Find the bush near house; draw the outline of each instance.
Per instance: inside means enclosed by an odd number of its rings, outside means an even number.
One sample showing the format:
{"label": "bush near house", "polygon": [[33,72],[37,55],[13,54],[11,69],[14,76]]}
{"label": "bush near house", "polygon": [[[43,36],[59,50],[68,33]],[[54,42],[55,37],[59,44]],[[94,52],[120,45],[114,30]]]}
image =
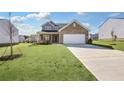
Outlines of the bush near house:
{"label": "bush near house", "polygon": [[91,38],[87,40],[89,41],[86,43],[91,44],[92,44],[93,40]]}

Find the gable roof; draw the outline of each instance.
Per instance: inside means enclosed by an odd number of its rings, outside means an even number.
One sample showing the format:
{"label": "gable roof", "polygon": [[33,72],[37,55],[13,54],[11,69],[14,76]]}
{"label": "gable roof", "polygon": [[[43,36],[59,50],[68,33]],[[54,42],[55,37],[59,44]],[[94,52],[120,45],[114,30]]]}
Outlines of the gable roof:
{"label": "gable roof", "polygon": [[74,20],[69,23],[68,24],[64,23],[55,23],[51,21],[48,22],[42,25],[43,26],[49,24],[53,25],[54,26],[58,26],[58,30],[43,30],[41,31],[50,32],[59,32],[64,29],[70,25],[75,22],[76,23],[88,31],[90,30],[85,26],[83,25],[79,22],[80,21]]}
{"label": "gable roof", "polygon": [[59,32],[57,31],[66,25],[68,24],[62,23],[54,23],[53,21],[49,21],[47,22],[41,26],[46,26],[50,25],[51,26],[56,27],[56,29],[52,29],[52,28],[48,30],[44,29],[41,30],[44,32]]}
{"label": "gable roof", "polygon": [[76,23],[88,31],[89,31],[89,29],[83,25],[78,21],[77,20],[73,20],[73,21],[66,25],[60,29],[59,28],[59,32],[66,28],[70,25],[75,22]]}
{"label": "gable roof", "polygon": [[42,25],[43,26],[49,24],[51,24],[53,26],[59,26],[60,29],[62,27],[68,24],[64,23],[54,23],[53,21],[49,21]]}
{"label": "gable roof", "polygon": [[52,21],[49,21],[44,24],[42,26],[50,24],[50,25],[55,26],[57,25]]}
{"label": "gable roof", "polygon": [[124,18],[120,18],[114,17],[115,18],[110,17],[106,19],[98,28],[99,28],[105,24],[108,20],[117,19],[124,19]]}
{"label": "gable roof", "polygon": [[[14,32],[19,31],[15,26],[15,25],[11,23],[13,22],[11,22],[7,19],[0,19],[0,24],[2,24],[4,25],[4,28],[10,28],[8,27],[11,26],[13,30],[11,31],[16,31]],[[1,26],[2,25],[0,25],[0,26]],[[5,27],[5,26],[6,26],[7,27]]]}

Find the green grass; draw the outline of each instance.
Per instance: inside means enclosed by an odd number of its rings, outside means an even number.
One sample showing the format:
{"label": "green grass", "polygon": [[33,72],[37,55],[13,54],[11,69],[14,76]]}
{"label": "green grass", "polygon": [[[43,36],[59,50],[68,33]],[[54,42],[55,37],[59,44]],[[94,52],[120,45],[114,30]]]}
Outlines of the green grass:
{"label": "green grass", "polygon": [[93,44],[107,47],[110,48],[108,47],[115,49],[124,51],[124,41],[118,41],[104,40],[99,40],[97,41],[93,41]]}
{"label": "green grass", "polygon": [[[61,45],[39,45],[23,44],[19,44],[14,47],[15,52],[17,52],[17,46],[20,48],[23,53],[23,56],[19,58],[12,60],[13,61],[0,62],[0,80],[59,80],[57,81],[64,80],[96,80],[96,79],[81,63],[65,46]],[[0,48],[0,53],[2,54],[5,49],[6,48]],[[7,51],[9,51],[8,49]],[[5,64],[2,64],[3,63]]]}

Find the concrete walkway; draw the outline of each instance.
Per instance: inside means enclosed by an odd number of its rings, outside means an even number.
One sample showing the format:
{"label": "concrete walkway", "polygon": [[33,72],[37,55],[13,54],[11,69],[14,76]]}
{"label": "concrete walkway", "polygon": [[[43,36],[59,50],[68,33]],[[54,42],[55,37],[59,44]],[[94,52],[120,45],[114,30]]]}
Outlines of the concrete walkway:
{"label": "concrete walkway", "polygon": [[124,80],[124,52],[117,50],[113,50],[100,47],[91,45],[67,45],[67,47],[81,62],[86,66],[89,71],[93,73],[98,80],[107,81],[111,81],[116,80],[114,81]]}

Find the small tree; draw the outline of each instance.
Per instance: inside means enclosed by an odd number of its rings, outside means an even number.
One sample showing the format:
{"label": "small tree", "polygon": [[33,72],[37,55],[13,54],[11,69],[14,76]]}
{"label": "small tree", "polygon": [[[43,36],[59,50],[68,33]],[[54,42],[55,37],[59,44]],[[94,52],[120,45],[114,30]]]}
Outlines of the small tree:
{"label": "small tree", "polygon": [[112,41],[114,36],[114,31],[111,31]]}
{"label": "small tree", "polygon": [[118,40],[117,39],[117,35],[114,35],[114,41]]}
{"label": "small tree", "polygon": [[117,35],[115,35],[114,31],[111,32],[112,40],[115,41],[117,40]]}

